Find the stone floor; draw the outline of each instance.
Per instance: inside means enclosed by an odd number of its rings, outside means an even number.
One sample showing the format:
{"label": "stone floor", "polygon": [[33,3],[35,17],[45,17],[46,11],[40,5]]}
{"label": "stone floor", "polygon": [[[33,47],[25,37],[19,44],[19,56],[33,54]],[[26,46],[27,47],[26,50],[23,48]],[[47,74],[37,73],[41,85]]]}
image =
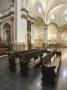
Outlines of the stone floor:
{"label": "stone floor", "polygon": [[59,73],[56,83],[54,87],[49,87],[51,86],[46,87],[45,85],[41,85],[42,81],[41,83],[41,78],[42,76],[40,72],[40,67],[32,69],[33,70],[30,70],[29,76],[27,78],[23,77],[22,76],[20,73],[20,69],[18,65],[17,64],[17,68],[16,72],[12,72],[9,70],[8,57],[6,56],[0,57],[0,90],[67,90],[67,49],[62,49],[61,65],[59,72]]}

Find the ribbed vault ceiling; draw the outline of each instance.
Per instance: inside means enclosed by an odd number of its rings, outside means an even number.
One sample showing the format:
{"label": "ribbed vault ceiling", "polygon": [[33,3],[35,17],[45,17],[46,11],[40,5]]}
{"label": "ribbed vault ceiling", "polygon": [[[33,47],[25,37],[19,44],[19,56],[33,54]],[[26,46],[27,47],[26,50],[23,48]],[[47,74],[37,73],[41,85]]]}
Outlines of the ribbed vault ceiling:
{"label": "ribbed vault ceiling", "polygon": [[[42,17],[44,20],[46,24],[47,22],[47,24],[51,22],[53,22],[57,24],[59,25],[57,26],[63,26],[61,25],[67,24],[67,20],[64,19],[67,17],[67,0],[27,0],[27,4],[26,5],[30,15],[31,15],[36,18],[38,16]],[[40,5],[41,11],[39,14],[38,10],[38,7]],[[52,16],[53,14],[55,18],[52,18]]]}
{"label": "ribbed vault ceiling", "polygon": [[[21,7],[25,7],[29,12],[30,16],[35,17],[33,18],[40,17],[44,20],[44,21],[46,24],[50,24],[48,23],[53,22],[55,23],[59,25],[57,26],[64,26],[62,25],[67,24],[67,0],[21,0],[22,2],[21,3]],[[9,2],[10,1],[12,0],[0,0],[0,12],[1,12],[9,8],[10,7]],[[13,0],[15,1],[17,0]]]}

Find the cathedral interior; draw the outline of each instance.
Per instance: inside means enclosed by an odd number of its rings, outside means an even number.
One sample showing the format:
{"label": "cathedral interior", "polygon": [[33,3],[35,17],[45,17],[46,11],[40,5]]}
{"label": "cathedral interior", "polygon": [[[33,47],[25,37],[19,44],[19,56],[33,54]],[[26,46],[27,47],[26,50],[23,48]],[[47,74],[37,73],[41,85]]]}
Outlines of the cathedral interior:
{"label": "cathedral interior", "polygon": [[0,0],[0,90],[67,90],[67,0]]}

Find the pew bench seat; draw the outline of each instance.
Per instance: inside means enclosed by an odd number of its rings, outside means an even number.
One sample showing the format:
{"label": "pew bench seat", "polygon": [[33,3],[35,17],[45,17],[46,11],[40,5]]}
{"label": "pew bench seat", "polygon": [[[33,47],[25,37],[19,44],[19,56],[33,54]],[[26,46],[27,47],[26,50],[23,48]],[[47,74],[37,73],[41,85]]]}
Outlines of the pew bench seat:
{"label": "pew bench seat", "polygon": [[9,50],[8,48],[0,48],[0,52],[10,51]]}
{"label": "pew bench seat", "polygon": [[[39,64],[40,64],[41,60],[40,61],[40,57],[39,57],[35,59],[33,58],[31,59],[29,64],[27,65],[29,65],[29,69],[33,68],[34,67]],[[48,54],[46,52],[45,52],[42,57],[44,57]]]}
{"label": "pew bench seat", "polygon": [[29,69],[33,68],[34,66],[34,59],[33,57],[30,61],[30,63],[28,63]]}
{"label": "pew bench seat", "polygon": [[53,62],[47,64],[43,64],[41,68],[42,78],[42,82],[50,83],[51,85],[55,83],[55,77],[58,73],[58,68],[59,70],[61,60],[60,57],[56,57],[52,59],[55,59],[51,61]]}
{"label": "pew bench seat", "polygon": [[34,67],[40,63],[40,58],[35,59],[37,60],[31,59],[29,64],[28,62],[29,69],[33,68]]}
{"label": "pew bench seat", "polygon": [[[35,67],[37,65],[41,63],[41,58],[42,56],[46,56],[47,53],[45,52],[47,52],[44,48],[44,51],[39,49],[35,49],[37,50],[33,50],[21,51],[10,51],[8,55],[9,61],[9,66],[11,70],[15,70],[16,66],[16,64],[20,63],[19,64],[20,66],[20,70],[22,74],[28,74],[29,69],[31,69]],[[19,58],[18,61],[20,62],[17,62],[17,58]]]}
{"label": "pew bench seat", "polygon": [[49,68],[56,67],[54,69],[54,73],[57,74],[60,64],[61,60],[60,57],[56,57],[55,59],[54,57],[54,60],[50,62],[52,63],[42,64],[47,67],[45,68],[47,68],[51,67]]}
{"label": "pew bench seat", "polygon": [[59,57],[58,56],[52,64],[52,66],[56,66],[56,68],[54,70],[55,74],[57,74],[59,67],[61,61]]}

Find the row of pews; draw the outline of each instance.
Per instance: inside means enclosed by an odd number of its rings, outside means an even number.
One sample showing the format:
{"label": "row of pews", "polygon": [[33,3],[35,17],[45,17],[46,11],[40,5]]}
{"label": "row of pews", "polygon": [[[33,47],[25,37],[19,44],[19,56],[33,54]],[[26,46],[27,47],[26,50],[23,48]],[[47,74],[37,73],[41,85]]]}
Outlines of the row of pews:
{"label": "row of pews", "polygon": [[47,49],[30,49],[32,50],[18,51],[13,51],[9,52],[8,56],[9,60],[9,66],[11,70],[15,71],[16,69],[16,58],[20,58],[19,59],[20,64],[19,62],[21,73],[25,75],[28,75],[29,68],[30,69],[38,64],[42,63],[41,62],[41,58],[45,52],[45,56],[48,52]]}
{"label": "row of pews", "polygon": [[7,54],[8,54],[8,53],[11,49],[12,45],[10,44],[4,43],[0,43],[0,55]]}
{"label": "row of pews", "polygon": [[29,70],[39,64],[41,65],[40,69],[41,67],[42,80],[43,84],[49,84],[53,85],[55,82],[55,78],[58,72],[60,66],[61,58],[61,51],[54,50],[52,51],[47,51],[49,50],[42,48],[44,49],[34,49],[22,51],[10,51],[8,55],[9,61],[9,66],[10,70],[15,71],[16,69],[16,58],[19,58],[19,62],[20,70],[23,75],[28,76],[29,72]]}
{"label": "row of pews", "polygon": [[42,75],[42,83],[48,85],[46,84],[54,85],[55,83],[56,77],[58,73],[60,67],[61,59],[61,51],[53,51],[51,52],[44,57],[42,59],[41,71]]}

